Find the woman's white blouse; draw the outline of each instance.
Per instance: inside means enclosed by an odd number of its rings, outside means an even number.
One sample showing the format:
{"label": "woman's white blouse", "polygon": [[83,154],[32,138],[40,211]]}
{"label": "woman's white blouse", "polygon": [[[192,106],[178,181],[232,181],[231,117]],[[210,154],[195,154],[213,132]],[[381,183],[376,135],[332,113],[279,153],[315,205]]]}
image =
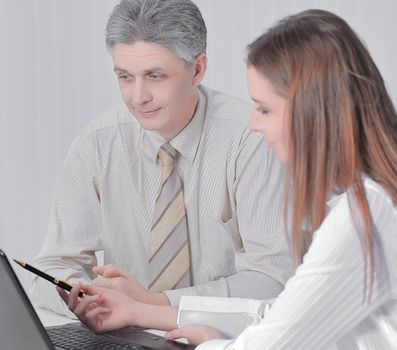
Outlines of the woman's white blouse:
{"label": "woman's white blouse", "polygon": [[356,232],[352,219],[346,192],[334,197],[328,202],[329,214],[314,235],[312,243],[301,264],[260,324],[246,328],[235,340],[215,340],[204,343],[196,349],[202,350],[219,349],[252,350],[256,349],[293,350],[323,350],[387,350],[397,349],[397,304],[396,300],[397,284],[397,208],[382,187],[370,179],[365,179],[364,183],[372,217],[375,227],[375,281],[370,302],[365,297],[365,283],[368,298],[369,286],[369,267],[364,260],[360,238],[361,232]]}

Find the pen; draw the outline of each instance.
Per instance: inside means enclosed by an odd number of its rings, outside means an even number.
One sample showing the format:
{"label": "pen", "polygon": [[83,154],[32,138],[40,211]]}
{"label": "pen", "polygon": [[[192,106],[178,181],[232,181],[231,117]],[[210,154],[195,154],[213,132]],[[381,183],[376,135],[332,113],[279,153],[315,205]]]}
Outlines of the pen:
{"label": "pen", "polygon": [[[73,285],[65,281],[60,280],[47,274],[19,259],[13,259],[15,262],[24,268],[37,275],[60,287],[68,291],[70,291],[73,287]],[[79,294],[79,298],[84,296],[84,291],[80,290]]]}

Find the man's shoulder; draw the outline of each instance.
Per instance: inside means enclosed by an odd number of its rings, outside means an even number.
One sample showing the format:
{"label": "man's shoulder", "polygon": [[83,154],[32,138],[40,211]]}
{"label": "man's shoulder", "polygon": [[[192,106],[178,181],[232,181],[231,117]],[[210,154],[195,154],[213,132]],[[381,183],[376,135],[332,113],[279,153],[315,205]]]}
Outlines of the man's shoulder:
{"label": "man's shoulder", "polygon": [[223,121],[227,123],[230,122],[239,124],[244,127],[247,127],[249,118],[250,117],[251,107],[249,103],[243,100],[218,91],[210,89],[204,86],[200,86],[200,90],[205,96],[207,100],[207,105],[206,114],[208,119]]}
{"label": "man's shoulder", "polygon": [[82,137],[89,136],[93,134],[97,134],[102,131],[114,129],[118,129],[121,125],[134,124],[135,120],[131,115],[127,108],[124,104],[120,104],[98,115],[89,122],[81,131],[79,135]]}
{"label": "man's shoulder", "polygon": [[252,107],[249,103],[238,98],[201,86],[200,90],[205,96],[207,100],[206,115],[206,132],[214,132],[219,133],[221,129],[224,140],[234,141],[233,140],[239,139],[241,143],[255,145],[259,143],[263,143],[263,135],[252,131],[248,125]]}

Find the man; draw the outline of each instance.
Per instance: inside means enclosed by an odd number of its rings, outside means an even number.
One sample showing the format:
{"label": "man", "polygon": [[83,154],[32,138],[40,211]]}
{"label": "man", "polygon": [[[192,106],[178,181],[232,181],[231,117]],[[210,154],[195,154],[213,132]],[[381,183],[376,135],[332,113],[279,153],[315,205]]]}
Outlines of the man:
{"label": "man", "polygon": [[[94,280],[94,284],[122,290],[136,300],[155,305],[178,305],[181,295],[198,295],[232,297],[271,298],[277,296],[294,269],[286,243],[282,215],[282,173],[281,166],[259,136],[248,130],[249,106],[240,101],[200,86],[206,70],[206,28],[198,7],[189,0],[123,0],[114,9],[107,24],[106,37],[107,48],[111,53],[124,104],[94,120],[73,142],[58,182],[47,236],[35,264],[46,272],[63,279],[89,281],[96,276],[91,270],[97,263],[95,252],[103,250],[105,262],[114,265],[93,269],[101,277]],[[32,284],[32,294],[38,305],[63,313],[68,312],[58,294],[44,281],[36,277]]]}

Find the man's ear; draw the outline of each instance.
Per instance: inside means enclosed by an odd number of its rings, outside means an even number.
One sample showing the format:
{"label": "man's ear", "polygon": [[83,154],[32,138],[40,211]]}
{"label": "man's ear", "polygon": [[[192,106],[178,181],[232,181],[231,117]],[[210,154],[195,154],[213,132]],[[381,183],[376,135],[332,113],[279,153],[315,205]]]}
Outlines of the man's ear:
{"label": "man's ear", "polygon": [[194,69],[194,77],[193,84],[197,86],[198,85],[200,84],[203,79],[204,78],[207,67],[207,57],[205,53],[201,53],[197,56]]}

